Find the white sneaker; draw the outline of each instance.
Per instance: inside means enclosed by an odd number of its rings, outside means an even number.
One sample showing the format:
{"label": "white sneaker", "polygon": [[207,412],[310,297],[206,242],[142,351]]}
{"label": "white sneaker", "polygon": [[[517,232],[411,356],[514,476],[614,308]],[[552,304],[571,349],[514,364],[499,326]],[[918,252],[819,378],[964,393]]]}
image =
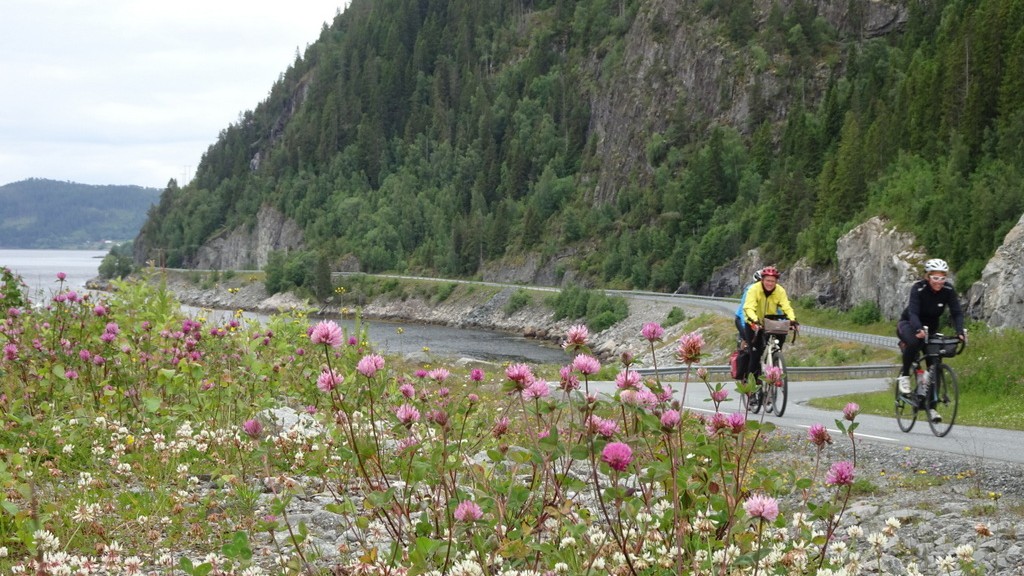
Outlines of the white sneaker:
{"label": "white sneaker", "polygon": [[910,381],[909,376],[900,376],[897,378],[897,382],[899,390],[902,394],[909,394],[911,391]]}
{"label": "white sneaker", "polygon": [[927,409],[927,413],[931,422],[938,423],[942,421],[942,417],[936,410],[932,409]]}

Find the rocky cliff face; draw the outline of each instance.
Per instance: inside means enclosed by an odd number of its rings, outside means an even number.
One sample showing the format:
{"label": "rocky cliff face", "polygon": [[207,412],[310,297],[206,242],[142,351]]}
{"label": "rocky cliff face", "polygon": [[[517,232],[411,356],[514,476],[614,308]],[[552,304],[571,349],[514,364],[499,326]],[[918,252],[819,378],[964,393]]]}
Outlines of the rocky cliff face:
{"label": "rocky cliff face", "polygon": [[[756,113],[770,120],[782,120],[788,111],[786,103],[806,100],[817,102],[828,82],[828,67],[806,72],[799,96],[787,93],[792,83],[781,80],[777,75],[785,67],[785,55],[774,54],[767,66],[756,62],[754,52],[723,41],[718,27],[704,19],[694,4],[665,0],[644,2],[623,42],[621,72],[613,76],[604,74],[598,53],[590,71],[598,88],[592,92],[590,129],[595,139],[600,164],[594,195],[596,201],[605,202],[615,198],[618,190],[627,184],[646,183],[652,172],[646,155],[652,134],[664,133],[671,117],[678,129],[699,132],[719,123],[743,130],[759,122],[750,117]],[[897,31],[907,22],[908,12],[905,1],[850,2],[846,0],[819,0],[814,2],[816,12],[845,36],[875,37]],[[765,24],[776,0],[755,0],[753,4],[755,27]]]}
{"label": "rocky cliff face", "polygon": [[1024,285],[1020,280],[1024,271],[1024,215],[1005,237],[1003,243],[984,269],[980,280],[973,285],[967,297],[969,316],[985,320],[991,327],[1005,327],[1024,328]]}
{"label": "rocky cliff face", "polygon": [[928,256],[915,248],[916,238],[911,234],[900,232],[893,226],[880,218],[873,217],[844,235],[837,243],[837,304],[845,309],[867,301],[876,302],[883,316],[887,318],[896,318],[906,305],[910,285],[920,278],[921,270],[920,266]]}
{"label": "rocky cliff face", "polygon": [[228,269],[259,269],[265,266],[271,252],[298,249],[303,246],[303,233],[293,220],[287,218],[275,208],[264,206],[258,213],[256,225],[250,230],[244,227],[240,227],[213,238],[198,250],[194,267],[201,269],[223,270]]}

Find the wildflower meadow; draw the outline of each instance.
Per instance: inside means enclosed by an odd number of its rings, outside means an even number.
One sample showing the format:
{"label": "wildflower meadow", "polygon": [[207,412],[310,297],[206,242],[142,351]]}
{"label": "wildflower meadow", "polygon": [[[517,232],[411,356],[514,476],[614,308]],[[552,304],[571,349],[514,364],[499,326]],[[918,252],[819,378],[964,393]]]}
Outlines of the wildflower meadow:
{"label": "wildflower meadow", "polygon": [[[0,287],[2,354],[0,371],[0,571],[12,574],[425,574],[429,575],[680,574],[734,575],[879,573],[880,548],[900,528],[895,519],[871,535],[845,520],[858,463],[826,460],[833,439],[823,425],[813,426],[805,439],[819,454],[810,473],[769,466],[762,450],[773,425],[748,415],[719,409],[728,396],[750,392],[755,385],[711,383],[699,364],[704,339],[696,332],[675,341],[677,360],[691,369],[680,383],[639,375],[634,357],[619,359],[614,394],[598,394],[591,386],[603,363],[588,349],[589,329],[576,325],[565,336],[566,363],[558,370],[513,363],[496,369],[414,364],[377,354],[359,331],[348,333],[332,320],[315,320],[297,312],[276,315],[263,323],[234,316],[221,321],[185,316],[171,295],[145,281],[123,282],[110,293],[76,293],[59,278],[46,302],[28,302],[18,277],[7,272]],[[315,495],[346,538],[324,541],[294,510]],[[854,442],[858,407],[851,403],[836,420],[844,440]],[[639,348],[661,346],[666,331],[653,322],[636,335]],[[683,397],[707,398],[715,413],[703,416],[682,407]]]}

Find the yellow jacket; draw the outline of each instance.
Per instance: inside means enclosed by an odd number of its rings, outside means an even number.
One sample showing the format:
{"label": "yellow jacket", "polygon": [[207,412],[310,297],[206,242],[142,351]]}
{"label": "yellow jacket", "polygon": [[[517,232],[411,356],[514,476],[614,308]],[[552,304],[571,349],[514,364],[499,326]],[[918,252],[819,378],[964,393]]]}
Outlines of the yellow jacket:
{"label": "yellow jacket", "polygon": [[796,320],[795,313],[790,303],[785,290],[781,285],[777,285],[770,295],[766,294],[762,282],[757,282],[749,288],[743,306],[745,319],[747,323],[753,322],[762,323],[764,316],[770,314],[775,314],[779,307],[791,322]]}

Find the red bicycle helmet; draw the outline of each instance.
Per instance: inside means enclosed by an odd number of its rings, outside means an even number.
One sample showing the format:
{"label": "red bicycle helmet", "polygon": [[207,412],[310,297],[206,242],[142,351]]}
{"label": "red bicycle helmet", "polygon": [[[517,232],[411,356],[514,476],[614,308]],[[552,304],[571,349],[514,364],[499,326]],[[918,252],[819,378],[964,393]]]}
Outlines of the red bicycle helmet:
{"label": "red bicycle helmet", "polygon": [[761,277],[769,276],[774,276],[777,280],[780,276],[780,273],[776,267],[772,266],[765,266],[761,271]]}

